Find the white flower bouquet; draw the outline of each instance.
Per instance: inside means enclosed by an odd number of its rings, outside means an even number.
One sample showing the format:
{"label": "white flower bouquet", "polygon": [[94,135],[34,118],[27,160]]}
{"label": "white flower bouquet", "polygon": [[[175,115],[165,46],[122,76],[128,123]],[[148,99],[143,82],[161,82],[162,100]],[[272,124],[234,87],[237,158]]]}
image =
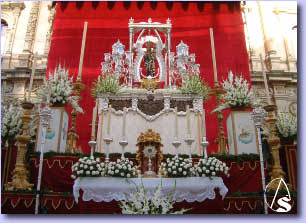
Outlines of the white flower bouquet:
{"label": "white flower bouquet", "polygon": [[1,138],[2,142],[7,141],[9,144],[14,142],[16,136],[21,134],[22,132],[23,121],[20,118],[23,113],[23,109],[19,106],[11,104],[10,103],[9,107],[4,106],[2,107],[1,116]]}
{"label": "white flower bouquet", "polygon": [[223,162],[214,157],[210,157],[208,158],[200,159],[196,165],[195,166],[196,175],[202,177],[213,177],[221,175],[219,174],[224,174],[228,177],[230,176],[229,173],[229,168],[225,165],[227,164]]}
{"label": "white flower bouquet", "polygon": [[69,102],[72,106],[74,108],[79,112],[83,113],[83,111],[81,107],[80,107],[78,103],[79,97],[77,96],[73,96],[73,77],[69,77],[69,71],[67,70],[59,64],[58,67],[55,68],[54,73],[49,72],[49,77],[47,80],[44,76],[43,85],[38,88],[36,92],[38,103],[46,103],[48,95],[49,93],[50,95],[50,101],[51,105],[62,104],[60,105],[64,105]]}
{"label": "white flower bouquet", "polygon": [[136,191],[126,196],[126,201],[120,201],[119,204],[122,210],[122,214],[182,214],[190,209],[183,209],[179,211],[173,212],[173,204],[176,202],[173,196],[175,189],[166,196],[162,195],[162,183],[161,182],[157,188],[154,191],[150,200],[148,195],[145,189],[143,183],[140,187],[136,186]]}
{"label": "white flower bouquet", "polygon": [[193,176],[195,175],[195,171],[192,163],[192,159],[190,158],[184,159],[180,157],[176,156],[175,156],[171,158],[167,158],[166,162],[162,162],[161,165],[161,172],[168,176],[169,177],[188,177]]}
{"label": "white flower bouquet", "polygon": [[110,162],[107,164],[106,175],[112,177],[121,177],[126,178],[137,177],[137,170],[132,161],[130,161],[126,158],[121,158],[123,159],[117,159],[117,161],[115,162]]}
{"label": "white flower bouquet", "polygon": [[99,158],[93,159],[92,159],[88,157],[82,157],[84,158],[80,158],[77,163],[75,163],[72,167],[72,173],[71,177],[72,179],[76,179],[78,177],[100,177],[106,176],[106,167],[105,163],[102,162],[101,163]]}
{"label": "white flower bouquet", "polygon": [[297,117],[289,113],[284,113],[280,114],[280,112],[277,116],[276,127],[278,132],[280,136],[281,137],[285,138],[296,137],[297,133]]}
{"label": "white flower bouquet", "polygon": [[228,75],[228,80],[223,80],[222,85],[223,89],[226,90],[226,94],[223,97],[224,102],[230,107],[233,108],[244,107],[248,107],[252,106],[254,97],[249,84],[247,80],[246,80],[241,76],[236,75],[234,79],[234,76],[231,70]]}

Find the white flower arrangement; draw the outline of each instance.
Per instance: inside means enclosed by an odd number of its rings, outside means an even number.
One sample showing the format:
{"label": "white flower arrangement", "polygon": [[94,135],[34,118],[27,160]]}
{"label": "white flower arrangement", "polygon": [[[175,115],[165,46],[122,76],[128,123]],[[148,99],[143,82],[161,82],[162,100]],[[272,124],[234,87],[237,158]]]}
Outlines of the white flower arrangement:
{"label": "white flower arrangement", "polygon": [[228,80],[223,80],[222,85],[223,89],[227,91],[223,97],[224,102],[230,107],[248,107],[252,106],[254,97],[249,84],[247,80],[246,80],[241,76],[236,75],[234,79],[234,76],[231,70],[228,74]]}
{"label": "white flower arrangement", "polygon": [[183,209],[179,211],[173,212],[173,204],[176,202],[173,196],[175,189],[166,196],[162,195],[162,183],[160,183],[158,187],[154,190],[151,199],[148,199],[147,192],[143,184],[140,187],[136,186],[136,191],[126,196],[126,201],[120,201],[119,204],[122,210],[122,214],[182,214],[191,209]]}
{"label": "white flower arrangement", "polygon": [[105,163],[102,162],[101,163],[99,158],[94,159],[96,158],[91,159],[90,157],[82,157],[84,158],[80,158],[77,163],[75,163],[72,167],[72,173],[71,177],[72,179],[76,179],[78,177],[101,177],[106,176],[106,167]]}
{"label": "white flower arrangement", "polygon": [[286,138],[291,137],[295,137],[297,134],[297,117],[289,113],[279,113],[277,117],[276,126],[277,130],[281,137]]}
{"label": "white flower arrangement", "polygon": [[64,105],[69,102],[78,112],[83,113],[83,111],[81,107],[80,107],[78,103],[79,97],[77,96],[73,96],[73,77],[69,77],[69,71],[67,70],[59,64],[58,67],[55,68],[54,73],[49,72],[49,77],[47,80],[44,76],[43,83],[43,85],[38,88],[36,92],[38,103],[46,103],[48,95],[49,93],[50,95],[50,101],[51,105],[58,104],[62,104]]}
{"label": "white flower arrangement", "polygon": [[229,168],[225,165],[227,164],[223,162],[214,157],[210,157],[208,158],[200,159],[196,165],[195,166],[196,176],[203,177],[216,177],[220,175],[220,174],[224,174],[228,177],[230,176],[229,173]]}
{"label": "white flower arrangement", "polygon": [[184,159],[181,157],[175,156],[171,158],[167,158],[166,162],[162,162],[161,165],[161,172],[168,176],[169,177],[190,177],[195,175],[195,170],[193,166],[192,159],[190,158]]}
{"label": "white flower arrangement", "polygon": [[2,107],[1,116],[1,140],[3,141],[7,141],[8,143],[12,143],[17,135],[20,135],[22,132],[23,121],[20,118],[23,113],[23,111],[21,107],[16,105],[10,104],[8,108],[5,106]]}
{"label": "white flower arrangement", "polygon": [[117,161],[115,162],[109,162],[107,165],[106,172],[107,176],[113,177],[117,177],[128,178],[137,177],[137,171],[136,167],[132,161],[130,161],[126,158],[121,158],[123,159],[117,159]]}

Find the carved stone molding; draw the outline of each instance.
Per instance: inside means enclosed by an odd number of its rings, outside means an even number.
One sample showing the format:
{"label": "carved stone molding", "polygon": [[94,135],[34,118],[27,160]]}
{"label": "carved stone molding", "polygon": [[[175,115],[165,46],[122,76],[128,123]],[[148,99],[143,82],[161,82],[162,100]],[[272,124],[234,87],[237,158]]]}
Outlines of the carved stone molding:
{"label": "carved stone molding", "polygon": [[40,6],[40,2],[32,2],[32,5],[28,22],[27,27],[24,46],[23,52],[26,53],[31,53],[33,49],[34,39],[35,39],[36,29],[39,13]]}
{"label": "carved stone molding", "polygon": [[53,31],[53,26],[54,20],[56,9],[56,7],[52,7],[52,2],[51,5],[48,6],[48,8],[50,12],[48,18],[49,27],[46,38],[45,46],[44,50],[44,54],[48,55],[49,51],[50,51],[51,39]]}

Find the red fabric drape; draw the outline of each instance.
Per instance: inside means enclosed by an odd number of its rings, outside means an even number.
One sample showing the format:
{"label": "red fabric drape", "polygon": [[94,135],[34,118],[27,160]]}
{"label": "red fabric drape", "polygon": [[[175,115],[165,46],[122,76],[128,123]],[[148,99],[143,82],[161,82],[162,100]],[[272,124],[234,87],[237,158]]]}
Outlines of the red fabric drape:
{"label": "red fabric drape", "polygon": [[[71,74],[76,77],[78,70],[84,21],[88,21],[87,37],[83,68],[82,80],[88,89],[81,94],[82,98],[80,103],[86,114],[79,114],[77,121],[77,132],[80,136],[79,142],[82,146],[84,153],[89,151],[88,141],[90,140],[90,126],[94,101],[90,94],[92,83],[101,72],[101,63],[104,59],[104,53],[111,52],[111,46],[119,39],[128,48],[129,35],[128,30],[128,24],[129,18],[133,17],[135,22],[147,21],[150,16],[153,21],[165,23],[169,17],[173,25],[172,34],[172,52],[182,39],[189,47],[190,53],[196,53],[196,63],[200,64],[201,74],[212,88],[213,84],[213,71],[209,31],[209,27],[213,27],[214,33],[217,67],[219,80],[226,76],[229,70],[244,74],[246,78],[250,79],[248,62],[241,11],[239,2],[209,2],[205,3],[187,2],[157,2],[153,3],[147,2],[140,3],[134,2],[127,3],[121,2],[100,2],[95,4],[91,2],[77,3],[73,2],[67,3],[60,2],[57,6],[50,51],[48,61],[48,70],[53,70],[58,62],[65,63]],[[215,107],[215,97],[204,103],[207,110],[206,117],[208,142],[210,142],[209,151],[217,150],[215,139],[218,135],[217,118],[215,114],[209,114]],[[68,107],[68,112],[72,111]]]}

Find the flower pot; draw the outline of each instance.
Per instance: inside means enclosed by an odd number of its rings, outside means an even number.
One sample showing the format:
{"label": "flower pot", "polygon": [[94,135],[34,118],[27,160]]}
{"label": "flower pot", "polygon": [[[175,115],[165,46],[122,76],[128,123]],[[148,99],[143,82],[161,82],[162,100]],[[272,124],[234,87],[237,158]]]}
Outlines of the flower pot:
{"label": "flower pot", "polygon": [[65,107],[66,106],[66,102],[65,104],[61,103],[54,103],[49,107]]}
{"label": "flower pot", "polygon": [[253,109],[250,107],[231,107],[229,108],[233,111],[250,111]]}

